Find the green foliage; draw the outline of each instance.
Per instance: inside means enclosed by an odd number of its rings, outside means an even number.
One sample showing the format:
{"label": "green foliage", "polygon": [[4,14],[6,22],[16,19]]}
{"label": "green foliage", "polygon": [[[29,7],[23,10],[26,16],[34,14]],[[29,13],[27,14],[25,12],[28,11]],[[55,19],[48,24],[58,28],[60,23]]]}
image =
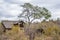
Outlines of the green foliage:
{"label": "green foliage", "polygon": [[[23,17],[28,19],[29,22],[31,22],[35,20],[35,19],[39,19],[43,17],[46,19],[50,18],[51,16],[50,12],[45,8],[43,7],[35,6],[29,3],[25,3],[24,5],[20,5],[23,7],[23,11],[22,12],[19,16],[19,17]],[[33,18],[32,20],[30,19]]]}

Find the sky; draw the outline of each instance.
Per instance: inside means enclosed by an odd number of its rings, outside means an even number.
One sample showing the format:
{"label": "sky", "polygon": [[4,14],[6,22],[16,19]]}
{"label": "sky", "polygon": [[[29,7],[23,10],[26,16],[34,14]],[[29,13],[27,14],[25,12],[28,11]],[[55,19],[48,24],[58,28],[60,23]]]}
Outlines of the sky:
{"label": "sky", "polygon": [[18,16],[21,12],[22,11],[22,7],[19,6],[25,3],[30,3],[34,5],[37,5],[38,6],[47,8],[51,13],[52,16],[51,19],[55,19],[60,18],[60,0],[0,0],[0,20],[18,20]]}

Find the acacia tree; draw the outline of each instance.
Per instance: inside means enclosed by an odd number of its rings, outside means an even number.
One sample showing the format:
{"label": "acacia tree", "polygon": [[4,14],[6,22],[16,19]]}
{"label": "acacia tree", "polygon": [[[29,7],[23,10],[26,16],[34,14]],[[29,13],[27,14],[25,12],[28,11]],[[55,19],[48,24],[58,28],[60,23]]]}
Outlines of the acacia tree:
{"label": "acacia tree", "polygon": [[[49,11],[45,8],[43,7],[35,6],[29,3],[25,3],[24,5],[20,5],[23,7],[23,11],[22,12],[19,16],[20,19],[21,17],[26,19],[29,25],[30,28],[30,24],[30,23],[34,21],[35,19],[39,19],[43,18],[48,19],[50,16],[51,18],[51,15]],[[34,40],[34,37],[33,32],[31,32],[33,33],[29,32],[30,40]],[[30,29],[30,30],[31,30],[32,29]],[[32,35],[33,35],[33,36],[32,37]]]}

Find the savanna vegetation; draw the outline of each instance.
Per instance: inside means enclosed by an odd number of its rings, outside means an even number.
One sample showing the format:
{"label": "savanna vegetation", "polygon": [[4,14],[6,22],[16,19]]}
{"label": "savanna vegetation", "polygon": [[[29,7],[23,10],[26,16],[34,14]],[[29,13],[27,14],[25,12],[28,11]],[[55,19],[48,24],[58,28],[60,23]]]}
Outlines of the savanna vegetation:
{"label": "savanna vegetation", "polygon": [[[45,20],[51,17],[51,13],[45,8],[43,7],[35,6],[29,3],[25,3],[24,5],[20,5],[23,7],[23,11],[22,12],[18,17],[20,18],[21,17],[26,19],[26,23],[25,23],[23,28],[21,30],[21,27],[17,25],[15,26],[13,25],[11,30],[6,30],[6,32],[3,32],[3,28],[1,22],[0,25],[0,40],[60,40],[60,24],[59,26],[60,20],[59,21],[55,20],[57,21],[51,20],[47,21]],[[34,23],[33,21],[37,19],[39,19],[39,20],[43,18],[44,18],[46,19],[41,22]],[[31,20],[31,18],[32,18],[32,19]]]}
{"label": "savanna vegetation", "polygon": [[[60,27],[57,22],[58,21],[42,21],[41,23],[37,23],[31,24],[32,29],[35,29],[32,31],[36,31],[34,36],[35,36],[34,40],[60,40]],[[24,28],[21,30],[22,29],[18,26],[14,26],[13,24],[12,30],[7,30],[5,33],[1,31],[3,30],[1,29],[2,25],[0,25],[0,40],[29,40],[29,35],[26,34]],[[38,29],[43,29],[43,31],[42,31]],[[26,23],[25,25],[27,25]]]}

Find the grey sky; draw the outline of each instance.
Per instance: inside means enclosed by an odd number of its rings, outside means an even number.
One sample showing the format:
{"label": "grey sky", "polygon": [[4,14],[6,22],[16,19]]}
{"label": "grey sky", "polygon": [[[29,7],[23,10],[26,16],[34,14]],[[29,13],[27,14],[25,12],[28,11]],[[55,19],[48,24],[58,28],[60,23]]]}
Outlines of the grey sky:
{"label": "grey sky", "polygon": [[51,10],[52,17],[50,18],[57,19],[55,18],[60,18],[60,0],[0,0],[0,20],[6,19],[9,20],[7,19],[12,20],[16,20],[18,15],[20,14],[18,13],[21,13],[22,8],[19,6],[27,2],[32,3],[30,4],[37,5],[42,7],[46,7],[50,12]]}

